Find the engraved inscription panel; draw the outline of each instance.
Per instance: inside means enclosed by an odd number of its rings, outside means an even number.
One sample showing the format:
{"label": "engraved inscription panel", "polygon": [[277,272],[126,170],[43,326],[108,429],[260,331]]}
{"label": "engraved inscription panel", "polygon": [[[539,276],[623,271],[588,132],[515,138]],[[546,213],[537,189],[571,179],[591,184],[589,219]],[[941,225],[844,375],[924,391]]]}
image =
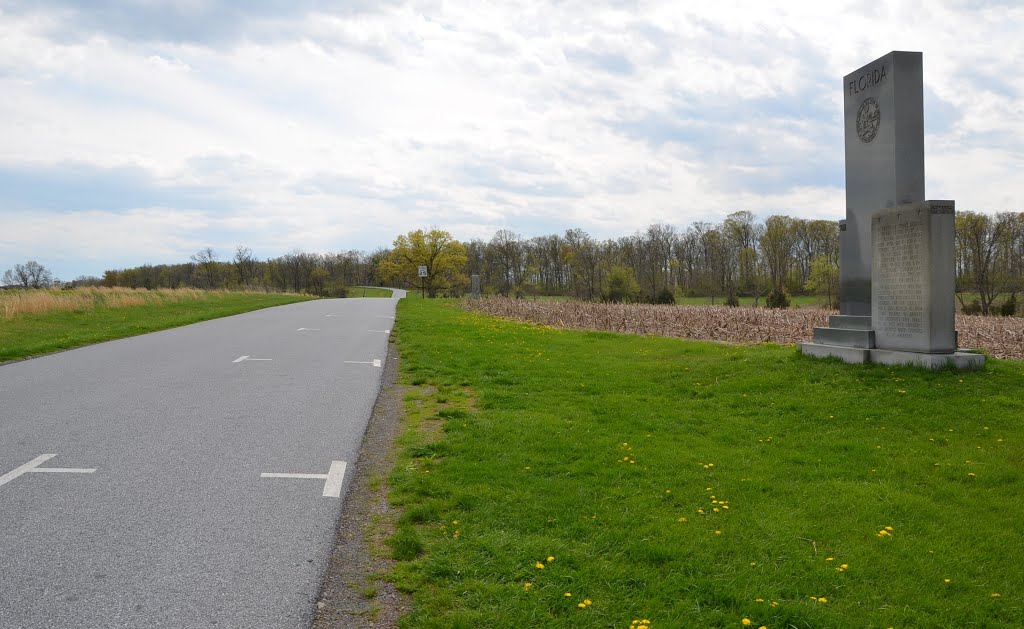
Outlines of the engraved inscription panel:
{"label": "engraved inscription panel", "polygon": [[873,323],[880,336],[895,340],[899,339],[910,342],[927,335],[928,295],[925,284],[928,270],[924,266],[927,255],[926,215],[917,214],[904,220],[877,226],[875,233],[875,254],[878,258],[877,273],[874,277],[877,319]]}

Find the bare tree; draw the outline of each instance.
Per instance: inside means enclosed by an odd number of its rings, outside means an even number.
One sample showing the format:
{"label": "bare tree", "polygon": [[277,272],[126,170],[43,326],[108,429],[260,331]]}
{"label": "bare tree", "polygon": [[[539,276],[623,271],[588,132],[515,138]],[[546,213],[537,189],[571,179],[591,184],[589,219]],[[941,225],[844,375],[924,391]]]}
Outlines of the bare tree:
{"label": "bare tree", "polygon": [[236,249],[233,262],[239,277],[239,282],[241,286],[246,287],[250,285],[255,279],[257,267],[257,263],[250,248],[240,245]]}
{"label": "bare tree", "polygon": [[14,268],[5,272],[3,278],[3,284],[9,286],[16,286],[27,289],[32,289],[49,288],[53,283],[52,273],[42,265],[35,261],[29,261],[24,264],[16,264]]}
{"label": "bare tree", "polygon": [[191,261],[196,264],[199,270],[199,276],[205,288],[212,289],[217,286],[217,257],[215,251],[209,247],[205,247],[190,257]]}
{"label": "bare tree", "polygon": [[[1008,253],[1012,248],[1012,241],[1016,220],[1014,214],[1007,212],[1000,213],[994,216],[967,211],[956,215],[955,239],[958,262],[960,266],[958,293],[962,293],[965,286],[972,288],[977,293],[982,315],[988,315],[992,304],[1010,285],[1009,271],[1011,262]],[[962,294],[958,296],[963,306]]]}

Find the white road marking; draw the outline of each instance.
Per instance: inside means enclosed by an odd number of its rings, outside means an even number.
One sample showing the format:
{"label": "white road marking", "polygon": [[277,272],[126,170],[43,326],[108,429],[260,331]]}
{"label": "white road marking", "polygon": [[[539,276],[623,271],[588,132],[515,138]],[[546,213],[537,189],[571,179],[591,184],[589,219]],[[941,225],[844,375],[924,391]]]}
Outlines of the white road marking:
{"label": "white road marking", "polygon": [[351,364],[364,364],[371,365],[375,367],[381,367],[381,359],[375,359],[371,361],[343,361],[344,363]]}
{"label": "white road marking", "polygon": [[346,466],[345,461],[332,461],[328,473],[324,474],[306,473],[261,473],[260,478],[316,479],[325,480],[324,488],[322,494],[325,497],[332,497],[336,498],[340,497]]}
{"label": "white road marking", "polygon": [[301,327],[303,328],[298,328],[297,331],[318,331],[321,329],[315,328],[307,328]]}
{"label": "white road marking", "polygon": [[328,475],[326,474],[304,473],[261,473],[261,478],[291,478],[314,479],[326,479]]}
{"label": "white road marking", "polygon": [[384,318],[393,319],[396,317],[392,316],[379,315],[375,317],[378,318]]}
{"label": "white road marking", "polygon": [[37,466],[58,455],[56,454],[44,454],[37,457],[31,461],[16,468],[10,472],[0,476],[0,486],[9,482],[26,473],[35,472],[64,473],[93,473],[97,469],[75,468],[42,468]]}
{"label": "white road marking", "polygon": [[381,333],[390,334],[390,329],[386,330],[368,330],[368,332],[374,332]]}
{"label": "white road marking", "polygon": [[248,356],[241,356],[233,361],[231,362],[235,363],[239,363],[245,361],[271,361],[274,359],[264,358],[255,358]]}
{"label": "white road marking", "polygon": [[323,316],[328,317],[341,317],[345,315],[340,314],[326,314]]}
{"label": "white road marking", "polygon": [[333,461],[328,472],[322,495],[326,497],[340,497],[346,466],[345,461]]}

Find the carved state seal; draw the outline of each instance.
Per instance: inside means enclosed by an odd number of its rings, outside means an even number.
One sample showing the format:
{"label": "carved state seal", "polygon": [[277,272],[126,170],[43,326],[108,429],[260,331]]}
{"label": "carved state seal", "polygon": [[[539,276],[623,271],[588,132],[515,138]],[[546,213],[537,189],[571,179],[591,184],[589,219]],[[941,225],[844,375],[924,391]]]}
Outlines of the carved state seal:
{"label": "carved state seal", "polygon": [[857,112],[856,121],[856,131],[860,140],[865,143],[870,143],[875,137],[878,131],[880,124],[880,108],[875,98],[869,97],[862,102]]}

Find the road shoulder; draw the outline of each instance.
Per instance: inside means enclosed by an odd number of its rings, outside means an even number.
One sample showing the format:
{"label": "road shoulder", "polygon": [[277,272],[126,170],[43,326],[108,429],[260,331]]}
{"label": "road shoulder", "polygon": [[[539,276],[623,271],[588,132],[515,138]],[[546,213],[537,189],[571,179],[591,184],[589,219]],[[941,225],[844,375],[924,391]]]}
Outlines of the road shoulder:
{"label": "road shoulder", "polygon": [[394,442],[400,431],[400,418],[403,405],[403,392],[397,381],[399,369],[398,352],[393,343],[389,343],[381,387],[362,444],[349,489],[339,520],[334,543],[316,607],[312,629],[341,628],[359,626],[390,629],[398,626],[398,619],[410,608],[410,599],[382,576],[393,564],[386,551],[385,539],[393,533],[394,514],[389,505],[387,479],[394,464]]}

